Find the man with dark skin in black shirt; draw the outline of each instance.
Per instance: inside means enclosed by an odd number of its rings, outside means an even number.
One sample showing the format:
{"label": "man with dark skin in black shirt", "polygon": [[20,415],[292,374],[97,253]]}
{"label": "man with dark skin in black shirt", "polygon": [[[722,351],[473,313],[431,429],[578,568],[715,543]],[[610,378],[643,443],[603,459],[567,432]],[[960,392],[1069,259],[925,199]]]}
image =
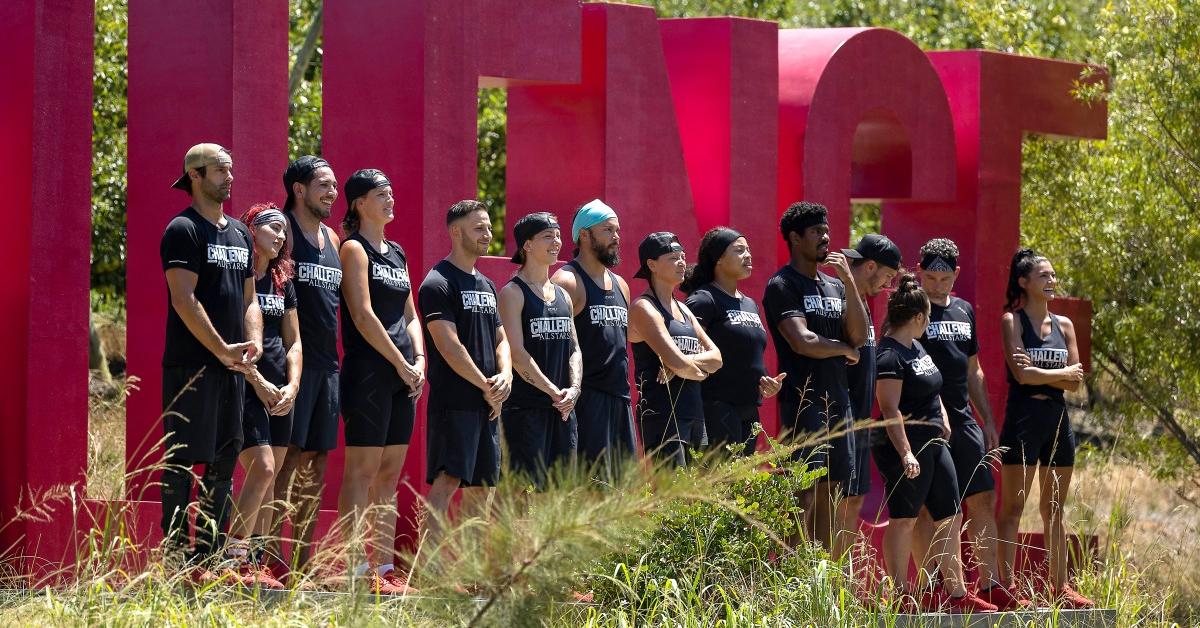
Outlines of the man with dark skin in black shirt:
{"label": "man with dark skin in black shirt", "polygon": [[[829,430],[828,452],[798,451],[813,464],[825,466],[830,471],[813,490],[797,497],[806,514],[804,525],[810,537],[818,540],[828,549],[847,531],[838,529],[846,517],[834,511],[846,505],[836,497],[851,481],[853,446],[848,433],[850,408],[845,367],[859,360],[858,348],[866,341],[868,324],[863,301],[856,296],[858,289],[845,255],[831,251],[827,209],[818,203],[798,202],[790,205],[781,218],[781,233],[789,247],[790,261],[768,283],[763,304],[779,359],[779,370],[788,373],[788,381],[780,395],[781,423],[804,442]],[[823,264],[836,269],[837,279],[817,270]]]}
{"label": "man with dark skin in black shirt", "polygon": [[[191,195],[191,205],[172,220],[163,234],[160,250],[168,291],[168,312],[163,367],[164,428],[168,450],[162,481],[163,531],[168,540],[168,552],[177,555],[187,544],[187,508],[192,488],[192,465],[205,464],[199,491],[200,507],[192,561],[199,562],[215,554],[222,542],[221,532],[231,508],[232,477],[242,440],[243,374],[262,356],[262,322],[250,259],[253,243],[246,226],[223,213],[223,204],[229,197],[233,179],[231,154],[217,144],[200,144],[191,148],[185,157],[183,174],[173,185]],[[190,581],[204,585],[219,577],[244,582],[228,565],[215,574],[201,565],[189,572]]]}

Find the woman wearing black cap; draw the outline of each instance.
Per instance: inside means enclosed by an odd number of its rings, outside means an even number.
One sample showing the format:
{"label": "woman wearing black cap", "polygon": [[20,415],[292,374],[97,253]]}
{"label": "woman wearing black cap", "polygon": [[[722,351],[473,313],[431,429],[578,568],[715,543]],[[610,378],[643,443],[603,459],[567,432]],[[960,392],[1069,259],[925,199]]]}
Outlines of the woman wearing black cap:
{"label": "woman wearing black cap", "polygon": [[886,484],[889,524],[884,536],[884,554],[887,571],[894,584],[906,583],[914,527],[921,508],[926,507],[935,523],[935,536],[929,556],[935,557],[949,598],[943,599],[938,592],[929,592],[921,598],[922,610],[936,611],[947,605],[952,612],[994,612],[997,608],[977,597],[965,587],[961,559],[961,522],[958,485],[954,465],[945,441],[950,435],[948,419],[940,397],[943,376],[917,339],[924,332],[929,319],[930,301],[913,275],[905,272],[888,301],[887,334],[876,348],[876,396],[884,419],[890,423],[886,428],[887,439],[874,448],[873,456]]}
{"label": "woman wearing black cap", "polygon": [[1029,471],[1040,466],[1041,510],[1049,560],[1050,598],[1065,608],[1091,608],[1095,604],[1072,589],[1067,583],[1067,553],[1062,507],[1069,490],[1075,455],[1075,439],[1064,402],[1064,390],[1077,390],[1084,376],[1072,320],[1049,312],[1049,303],[1055,296],[1057,277],[1049,260],[1030,249],[1021,249],[1012,259],[1006,297],[1006,312],[1002,318],[1002,335],[1008,368],[1009,390],[999,444],[1006,449],[1001,456],[1001,505],[997,520],[1002,584],[1012,585],[1018,526],[1035,474]]}
{"label": "woman wearing black cap", "polygon": [[539,212],[522,217],[513,228],[517,250],[511,260],[520,266],[518,272],[499,293],[499,313],[510,344],[514,371],[520,376],[513,381],[512,392],[503,405],[502,423],[512,469],[527,476],[540,489],[545,488],[547,471],[572,459],[576,453],[578,438],[574,407],[580,393],[582,362],[573,321],[573,303],[565,290],[549,281],[549,268],[558,258],[562,244],[560,228],[553,214]]}
{"label": "woman wearing black cap", "polygon": [[686,446],[699,447],[705,443],[705,427],[700,382],[722,367],[721,354],[689,309],[674,297],[674,291],[684,279],[686,264],[684,252],[676,236],[669,232],[655,232],[645,237],[638,249],[641,265],[634,277],[648,280],[648,290],[635,300],[629,315],[629,338],[632,343],[635,366],[635,381],[640,394],[638,411],[644,449],[650,455],[676,465],[685,465],[689,459]]}
{"label": "woman wearing black cap", "polygon": [[753,453],[757,436],[752,427],[759,420],[758,409],[764,397],[770,398],[779,392],[786,374],[768,377],[763,357],[768,338],[755,301],[738,290],[738,282],[750,277],[753,270],[751,251],[746,238],[736,231],[726,227],[716,227],[706,232],[701,241],[698,262],[690,267],[680,289],[688,295],[686,304],[721,353],[724,367],[702,382],[701,389],[708,444],[719,449],[732,444],[740,455]]}
{"label": "woman wearing black cap", "polygon": [[341,313],[344,356],[341,379],[341,398],[345,429],[346,455],[344,476],[339,499],[339,514],[347,540],[366,534],[365,562],[356,567],[354,575],[365,578],[373,594],[404,594],[412,591],[393,565],[397,487],[415,420],[415,406],[424,386],[424,343],[414,304],[405,255],[400,245],[385,238],[385,226],[394,219],[392,185],[380,170],[369,169],[356,171],[344,186],[349,207],[343,222],[346,238],[339,251],[343,270]]}

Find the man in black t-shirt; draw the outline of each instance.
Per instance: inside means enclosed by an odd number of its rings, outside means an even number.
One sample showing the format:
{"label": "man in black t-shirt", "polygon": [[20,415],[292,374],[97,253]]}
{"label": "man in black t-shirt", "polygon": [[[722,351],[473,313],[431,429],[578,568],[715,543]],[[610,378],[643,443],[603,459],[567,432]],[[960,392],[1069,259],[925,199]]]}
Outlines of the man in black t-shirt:
{"label": "man in black t-shirt", "polygon": [[476,261],[486,253],[492,237],[490,218],[484,205],[478,201],[466,200],[453,204],[447,214],[447,225],[452,245],[452,252],[429,271],[418,292],[418,306],[425,323],[425,342],[428,353],[427,460],[426,481],[432,486],[427,497],[435,516],[425,518],[434,538],[440,533],[440,518],[445,518],[454,491],[464,487],[464,508],[470,510],[483,504],[488,486],[495,486],[499,478],[500,449],[497,419],[512,387],[510,350],[498,311],[495,284],[476,270]]}
{"label": "man in black t-shirt", "polygon": [[[944,377],[941,398],[951,425],[950,449],[963,502],[968,511],[965,520],[969,537],[974,543],[973,554],[978,562],[980,596],[1005,611],[1029,605],[999,583],[995,515],[995,484],[988,452],[998,448],[998,437],[994,425],[983,371],[979,363],[975,315],[970,303],[951,294],[960,271],[958,264],[959,251],[954,241],[938,237],[925,243],[920,250],[919,280],[931,303],[930,321],[920,341]],[[927,547],[933,532],[929,513],[923,510],[915,528],[915,547]]]}
{"label": "man in black t-shirt", "polygon": [[876,338],[874,322],[868,304],[870,299],[876,296],[892,283],[902,264],[902,256],[898,246],[887,237],[876,234],[867,234],[862,237],[854,249],[844,249],[843,253],[851,260],[851,270],[855,278],[858,297],[862,300],[867,318],[867,340],[859,350],[860,360],[847,368],[851,413],[856,425],[854,436],[854,474],[846,492],[845,520],[841,529],[853,530],[870,487],[870,429],[862,424],[870,419],[875,397],[876,365]]}
{"label": "man in black t-shirt", "polygon": [[[779,396],[781,431],[806,444],[797,453],[798,458],[807,460],[810,467],[826,467],[829,473],[817,484],[815,492],[798,496],[806,513],[805,528],[829,550],[844,531],[839,529],[846,516],[834,512],[837,493],[845,490],[853,476],[853,442],[850,432],[850,412],[846,368],[859,360],[858,348],[867,338],[867,320],[862,300],[846,294],[857,295],[857,287],[844,254],[830,251],[827,209],[821,204],[797,201],[787,208],[781,219],[781,233],[788,246],[791,261],[770,279],[762,302],[778,358],[778,370],[787,373],[787,380]],[[840,278],[835,278],[818,271],[820,265],[833,266]]]}
{"label": "man in black t-shirt", "polygon": [[[192,489],[192,465],[205,464],[201,478],[195,547],[189,558],[196,563],[212,556],[221,542],[219,536],[229,512],[233,473],[242,440],[243,373],[262,356],[262,319],[256,296],[251,262],[252,240],[245,225],[223,213],[222,203],[229,198],[232,181],[232,160],[228,151],[215,144],[198,144],[187,151],[182,175],[173,186],[190,194],[192,204],[168,223],[159,248],[168,290],[168,308],[163,365],[163,420],[168,450],[162,480],[162,526],[169,556],[174,559],[186,551],[188,535],[187,509]],[[203,584],[219,576],[239,578],[228,566],[216,574],[200,565],[189,572],[191,580]]]}

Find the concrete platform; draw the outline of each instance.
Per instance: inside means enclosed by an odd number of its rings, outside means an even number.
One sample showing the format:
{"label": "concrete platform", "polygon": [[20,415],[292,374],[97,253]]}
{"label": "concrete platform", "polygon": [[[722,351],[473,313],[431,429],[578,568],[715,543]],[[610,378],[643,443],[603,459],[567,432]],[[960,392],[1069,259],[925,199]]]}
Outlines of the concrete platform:
{"label": "concrete platform", "polygon": [[882,620],[878,623],[879,628],[1026,628],[1031,626],[1037,628],[1051,627],[1056,628],[1110,628],[1116,626],[1116,611],[1112,609],[1067,610],[1039,609],[1031,611],[998,613],[989,613],[969,616],[965,615],[932,614],[914,615],[897,615],[893,624],[890,618]]}

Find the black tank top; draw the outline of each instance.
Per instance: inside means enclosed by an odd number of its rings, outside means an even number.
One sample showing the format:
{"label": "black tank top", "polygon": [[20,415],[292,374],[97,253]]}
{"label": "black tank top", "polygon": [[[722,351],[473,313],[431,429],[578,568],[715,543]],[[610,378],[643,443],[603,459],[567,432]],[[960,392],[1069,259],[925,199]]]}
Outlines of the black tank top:
{"label": "black tank top", "polygon": [[[632,344],[635,364],[635,380],[639,387],[640,396],[639,411],[643,421],[654,418],[665,419],[672,416],[679,420],[703,420],[703,402],[700,382],[675,376],[665,385],[658,383],[658,374],[662,364],[660,358],[645,341]],[[662,315],[669,335],[683,354],[690,356],[701,352],[701,346],[696,332],[689,319],[676,320],[651,292],[640,297],[650,301]]]}
{"label": "black tank top", "polygon": [[[393,343],[411,364],[414,358],[411,340],[407,332],[408,320],[405,315],[405,307],[411,291],[411,286],[404,252],[398,244],[385,239],[386,253],[380,253],[362,236],[357,232],[350,235],[342,244],[351,240],[358,241],[366,252],[368,259],[368,287],[372,310],[387,332]],[[371,359],[387,363],[387,359],[370,345],[354,323],[347,305],[343,298],[340,303],[344,354],[345,359]]]}
{"label": "black tank top", "polygon": [[[556,386],[561,388],[570,384],[569,361],[572,352],[571,311],[565,293],[561,287],[554,285],[554,301],[547,303],[540,292],[536,292],[518,276],[510,280],[523,291],[524,303],[521,314],[521,327],[524,347],[544,374]],[[513,380],[511,393],[504,407],[519,408],[552,408],[552,400],[548,395],[517,375]]]}
{"label": "black tank top", "polygon": [[628,304],[621,290],[616,275],[606,270],[613,289],[607,291],[594,282],[577,261],[573,260],[567,263],[574,268],[584,287],[586,295],[585,306],[575,318],[575,325],[583,361],[582,387],[625,398],[630,398],[627,342]]}
{"label": "black tank top", "polygon": [[[1045,369],[1059,369],[1067,367],[1068,353],[1067,345],[1056,315],[1051,314],[1051,332],[1044,340],[1040,334],[1040,322],[1035,326],[1023,309],[1016,312],[1021,325],[1021,332],[1023,344],[1033,366]],[[1009,369],[1007,378],[1010,386],[1009,395],[1028,397],[1036,395],[1045,395],[1061,401],[1064,395],[1064,390],[1048,385],[1024,385],[1018,383]]]}
{"label": "black tank top", "polygon": [[339,300],[342,271],[338,252],[330,245],[330,231],[324,224],[320,224],[320,231],[327,244],[323,249],[310,243],[304,235],[291,210],[287,214],[290,223],[292,239],[292,256],[295,263],[295,275],[293,281],[298,303],[297,312],[303,351],[303,368],[329,371],[338,370],[337,336]]}

